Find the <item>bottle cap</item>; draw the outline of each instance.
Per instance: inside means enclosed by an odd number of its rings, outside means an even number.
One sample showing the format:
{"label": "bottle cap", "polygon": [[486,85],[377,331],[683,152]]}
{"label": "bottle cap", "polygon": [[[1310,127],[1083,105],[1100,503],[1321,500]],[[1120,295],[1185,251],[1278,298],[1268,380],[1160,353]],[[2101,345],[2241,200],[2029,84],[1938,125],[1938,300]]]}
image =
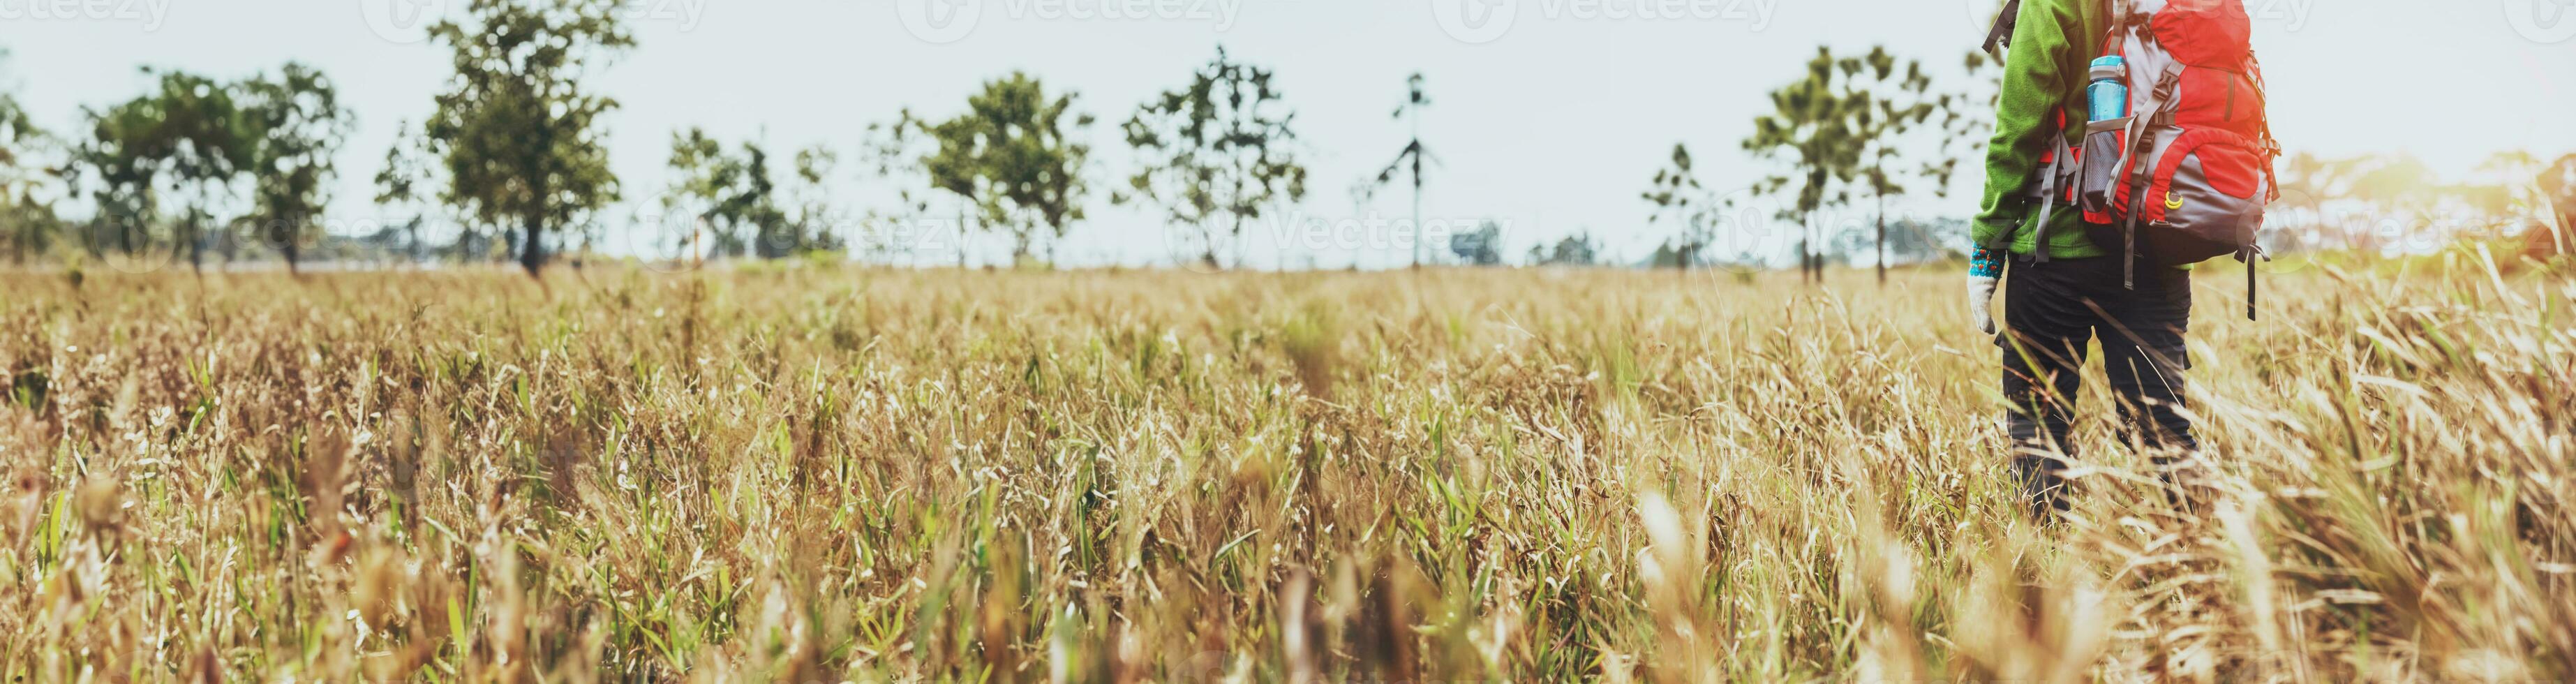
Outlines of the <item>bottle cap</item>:
{"label": "bottle cap", "polygon": [[2126,74],[2125,61],[2122,57],[2114,55],[2098,58],[2091,63],[2090,78],[2094,79],[2119,78]]}

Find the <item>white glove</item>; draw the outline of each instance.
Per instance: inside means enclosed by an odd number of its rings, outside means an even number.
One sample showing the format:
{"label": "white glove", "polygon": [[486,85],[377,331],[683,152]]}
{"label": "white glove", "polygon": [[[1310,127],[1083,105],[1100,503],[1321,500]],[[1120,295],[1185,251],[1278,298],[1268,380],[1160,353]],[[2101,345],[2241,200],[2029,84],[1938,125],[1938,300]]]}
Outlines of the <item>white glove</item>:
{"label": "white glove", "polygon": [[1991,301],[1999,283],[2003,261],[2002,253],[1980,247],[1973,252],[1967,286],[1969,307],[1972,320],[1980,332],[1991,335],[1997,332],[1991,311]]}

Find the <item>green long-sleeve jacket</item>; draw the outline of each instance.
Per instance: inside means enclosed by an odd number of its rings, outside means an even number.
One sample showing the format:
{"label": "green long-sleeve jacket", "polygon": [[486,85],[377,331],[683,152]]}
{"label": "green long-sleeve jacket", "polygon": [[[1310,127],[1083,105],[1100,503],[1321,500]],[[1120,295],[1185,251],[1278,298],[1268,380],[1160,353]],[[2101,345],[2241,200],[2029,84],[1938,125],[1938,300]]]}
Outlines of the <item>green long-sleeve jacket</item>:
{"label": "green long-sleeve jacket", "polygon": [[[2095,0],[2022,0],[2010,43],[1998,104],[1995,132],[1988,149],[1982,206],[1971,235],[1978,245],[1991,245],[2009,231],[2011,253],[2033,254],[2037,232],[2036,201],[2024,195],[2041,172],[2040,158],[2053,147],[2048,136],[2054,131],[2065,135],[2070,146],[2081,145],[2081,127],[2060,131],[2055,114],[2064,112],[2069,123],[2087,120],[2084,93],[2090,64],[2109,25],[2108,10]],[[2062,200],[2056,204],[2047,232],[2051,258],[2075,258],[2106,255],[2084,235],[2080,211]]]}

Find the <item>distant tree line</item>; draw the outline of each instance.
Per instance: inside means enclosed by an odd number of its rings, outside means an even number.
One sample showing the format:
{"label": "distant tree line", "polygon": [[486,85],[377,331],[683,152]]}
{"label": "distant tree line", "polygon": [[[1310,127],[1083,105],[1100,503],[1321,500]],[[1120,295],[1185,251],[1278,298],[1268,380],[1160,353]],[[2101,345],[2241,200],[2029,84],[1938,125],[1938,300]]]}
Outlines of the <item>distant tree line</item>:
{"label": "distant tree line", "polygon": [[[145,70],[155,81],[154,90],[123,103],[82,110],[83,130],[58,137],[34,127],[14,100],[0,94],[0,180],[0,216],[9,222],[5,250],[14,261],[25,261],[59,247],[131,253],[156,249],[201,267],[210,250],[229,262],[247,242],[268,246],[293,264],[327,198],[324,187],[337,174],[331,159],[354,122],[329,79],[310,67],[290,62],[278,70],[235,81],[222,81],[178,70]],[[87,221],[66,221],[55,212],[55,203],[70,196],[88,199],[95,208]],[[54,164],[44,167],[31,161],[38,152],[52,152]]]}
{"label": "distant tree line", "polygon": [[[1880,46],[1857,55],[1837,55],[1822,46],[1803,66],[1803,77],[1770,93],[1771,110],[1753,120],[1753,132],[1738,143],[1747,154],[1777,171],[1721,196],[1711,191],[1693,172],[1690,150],[1677,143],[1668,167],[1657,171],[1643,197],[1653,208],[1650,223],[1670,222],[1677,232],[1655,256],[1654,264],[1686,268],[1713,261],[1740,263],[1761,259],[1747,249],[1717,250],[1718,243],[1749,244],[1744,236],[1719,235],[1718,230],[1784,224],[1796,230],[1795,252],[1803,277],[1817,281],[1829,254],[1869,253],[1883,283],[1888,263],[1938,254],[1925,224],[1907,220],[1889,223],[1886,200],[1919,190],[1944,198],[1960,165],[1982,149],[1974,139],[1990,130],[1993,67],[1983,53],[1966,53],[1963,73],[1990,86],[1982,97],[1963,92],[1935,92],[1933,79],[1919,61],[1902,59]],[[1851,235],[1824,232],[1838,223],[1817,220],[1820,213],[1852,206],[1867,200],[1875,233],[1862,245],[1853,245]]]}
{"label": "distant tree line", "polygon": [[[431,26],[429,38],[452,56],[428,119],[403,123],[373,178],[374,202],[390,220],[326,231],[320,217],[339,170],[333,163],[355,122],[329,76],[298,62],[230,81],[166,67],[144,69],[153,86],[131,100],[83,110],[75,130],[41,131],[7,90],[0,88],[0,255],[18,264],[61,255],[138,255],[204,264],[273,256],[292,270],[311,257],[513,262],[534,276],[558,253],[592,254],[603,237],[604,211],[627,197],[610,165],[601,120],[620,103],[582,85],[636,44],[614,3],[597,0],[470,0],[459,15]],[[670,132],[667,184],[646,203],[656,248],[689,260],[835,256],[886,244],[883,236],[930,217],[945,218],[959,240],[980,234],[1008,242],[1014,262],[1048,262],[1097,190],[1091,128],[1078,94],[1015,72],[986,82],[945,119],[905,110],[869,126],[846,166],[895,195],[895,206],[860,210],[837,203],[827,187],[845,167],[843,153],[824,143],[778,151],[763,140],[727,140],[695,127]],[[1878,48],[1842,56],[1820,47],[1737,145],[1773,172],[1748,182],[1708,182],[1689,147],[1676,143],[1641,195],[1651,211],[1643,230],[1663,237],[1646,266],[1762,265],[1769,226],[1790,226],[1801,271],[1813,279],[1830,257],[1878,266],[1946,257],[1964,244],[1965,220],[1890,218],[1888,201],[1912,195],[1946,196],[1959,169],[1981,157],[1999,69],[1979,52],[1964,57],[1965,88],[1940,88],[1922,64]],[[1221,47],[1175,86],[1135,106],[1116,127],[1138,166],[1108,186],[1107,200],[1156,212],[1169,227],[1174,256],[1218,269],[1238,262],[1247,227],[1306,199],[1311,179],[1295,113],[1274,69],[1241,61]],[[2364,209],[2374,220],[2312,218],[2277,237],[2282,249],[2383,247],[2390,216],[2413,220],[2454,210],[2479,217],[2563,216],[2576,206],[2576,154],[2549,163],[2513,152],[2490,160],[2479,183],[2441,184],[2412,157],[2325,160],[2301,154],[2284,163],[2282,186],[2291,203]],[[1440,161],[1423,139],[1423,114],[1432,103],[1422,74],[1412,75],[1393,114],[1412,134],[1384,169],[1352,185],[1357,200],[1409,185],[1417,229],[1428,174]],[[1417,239],[1413,260],[1489,266],[1507,261],[1501,225],[1488,222],[1438,248]],[[1526,264],[1585,265],[1617,262],[1590,230],[1527,250]],[[58,210],[65,201],[86,203],[90,217],[68,220]],[[1866,222],[1818,220],[1848,209]]]}
{"label": "distant tree line", "polygon": [[2407,250],[2425,241],[2438,243],[2458,239],[2521,239],[2528,254],[2542,258],[2568,253],[2567,231],[2576,220],[2576,153],[2549,162],[2522,150],[2491,154],[2462,182],[2445,182],[2413,155],[2366,155],[2332,159],[2301,153],[2283,160],[2279,169],[2282,200],[2271,208],[2278,228],[2272,237],[2273,250],[2344,250],[2366,254]]}

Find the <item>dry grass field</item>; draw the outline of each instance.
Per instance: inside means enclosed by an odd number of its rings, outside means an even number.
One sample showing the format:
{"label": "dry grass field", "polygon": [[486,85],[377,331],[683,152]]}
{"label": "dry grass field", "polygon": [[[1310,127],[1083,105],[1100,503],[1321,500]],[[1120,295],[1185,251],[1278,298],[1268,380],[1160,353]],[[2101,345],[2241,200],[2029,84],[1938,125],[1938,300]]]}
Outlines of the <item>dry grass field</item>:
{"label": "dry grass field", "polygon": [[2264,321],[2243,320],[2241,270],[2199,272],[2195,395],[2209,450],[2199,486],[2176,497],[2110,437],[2107,395],[2091,382],[2078,509],[2054,528],[2026,522],[2004,476],[1995,348],[1967,329],[1956,269],[1901,273],[1883,289],[1857,270],[1810,289],[1788,274],[1497,271],[1277,274],[562,270],[539,286],[502,272],[282,275],[0,274],[0,678],[9,681],[922,681],[1921,680],[2472,681],[2576,679],[2576,280],[2461,252],[2402,264],[2304,268],[2267,280]]}

